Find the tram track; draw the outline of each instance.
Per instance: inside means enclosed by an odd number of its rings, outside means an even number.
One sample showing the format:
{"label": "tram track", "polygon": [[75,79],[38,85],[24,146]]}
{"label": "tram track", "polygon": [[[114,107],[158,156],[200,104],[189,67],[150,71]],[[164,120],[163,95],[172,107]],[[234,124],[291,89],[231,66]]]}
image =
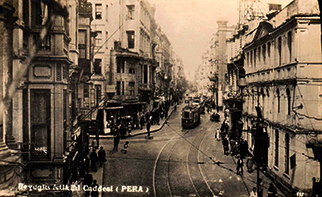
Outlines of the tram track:
{"label": "tram track", "polygon": [[[184,130],[183,129],[184,133],[180,134],[173,130],[176,134],[181,136],[181,139],[177,139],[175,142],[173,137],[162,147],[155,162],[154,170],[153,175],[154,177],[153,182],[154,192],[154,196],[175,196],[182,195],[180,192],[182,188],[194,188],[189,191],[184,190],[184,195],[201,196],[213,196],[214,193],[208,183],[201,169],[199,161],[199,149],[203,140],[205,136],[209,131],[210,127],[206,129],[200,126],[194,129]],[[176,175],[178,169],[183,169],[183,164],[186,172],[183,172],[179,175],[182,177],[186,176],[190,183],[185,182],[186,185],[179,187],[178,184],[178,178],[174,176]],[[180,148],[188,151],[183,151],[185,156],[184,161],[180,162],[176,161],[175,160],[174,150],[178,152]],[[162,162],[162,158],[165,153],[167,158],[166,163],[167,161],[166,167]],[[162,174],[157,170],[163,170],[163,172],[167,172],[163,176],[159,177]],[[166,194],[164,191],[165,188],[162,189],[162,185],[166,185]],[[198,132],[198,135],[187,135]],[[188,138],[193,138],[190,142]],[[183,183],[185,178],[181,179]],[[185,147],[189,144],[189,148]],[[159,180],[156,180],[157,175]]]}

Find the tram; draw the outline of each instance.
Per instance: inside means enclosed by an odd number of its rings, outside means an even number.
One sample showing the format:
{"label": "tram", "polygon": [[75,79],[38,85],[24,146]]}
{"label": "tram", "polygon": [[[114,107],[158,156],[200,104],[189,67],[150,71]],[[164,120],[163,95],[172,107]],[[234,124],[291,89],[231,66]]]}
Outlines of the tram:
{"label": "tram", "polygon": [[182,127],[183,129],[188,128],[193,128],[199,125],[200,123],[200,106],[198,105],[186,105],[182,110],[182,121],[181,119]]}

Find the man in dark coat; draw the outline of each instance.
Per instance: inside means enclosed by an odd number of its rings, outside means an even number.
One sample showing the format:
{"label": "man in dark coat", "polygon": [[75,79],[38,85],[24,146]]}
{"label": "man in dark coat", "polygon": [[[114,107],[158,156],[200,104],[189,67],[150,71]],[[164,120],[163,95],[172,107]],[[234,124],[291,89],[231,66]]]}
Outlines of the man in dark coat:
{"label": "man in dark coat", "polygon": [[106,155],[105,151],[101,145],[99,152],[98,150],[98,154],[99,164],[101,168],[103,164],[106,160]]}
{"label": "man in dark coat", "polygon": [[93,191],[91,191],[91,197],[98,197],[99,196],[98,187],[99,187],[96,180],[93,180],[93,182],[92,187]]}
{"label": "man in dark coat", "polygon": [[118,147],[120,140],[120,136],[118,133],[114,138],[114,144],[113,151],[118,151]]}
{"label": "man in dark coat", "polygon": [[[85,174],[84,178],[83,185],[91,186],[92,184],[93,179],[93,175],[88,173],[86,174]],[[90,196],[90,191],[85,191],[85,196]]]}
{"label": "man in dark coat", "polygon": [[222,142],[224,150],[224,154],[227,155],[229,154],[229,147],[228,146],[229,142],[227,137],[225,137]]}
{"label": "man in dark coat", "polygon": [[93,148],[93,150],[91,154],[90,153],[91,167],[94,172],[97,172],[97,166],[98,158],[95,148]]}
{"label": "man in dark coat", "polygon": [[145,122],[144,117],[144,115],[142,115],[140,119],[140,129],[142,130]]}
{"label": "man in dark coat", "polygon": [[150,135],[150,128],[151,124],[150,126],[150,121],[147,121],[146,127],[148,135],[149,137]]}

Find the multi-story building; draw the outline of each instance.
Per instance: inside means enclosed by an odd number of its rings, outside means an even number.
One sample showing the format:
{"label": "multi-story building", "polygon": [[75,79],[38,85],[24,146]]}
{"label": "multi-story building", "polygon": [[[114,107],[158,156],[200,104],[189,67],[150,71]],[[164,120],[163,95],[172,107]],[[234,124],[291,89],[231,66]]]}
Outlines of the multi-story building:
{"label": "multi-story building", "polygon": [[[137,113],[141,111],[150,111],[153,107],[153,99],[157,77],[155,74],[158,66],[167,73],[168,71],[162,65],[169,67],[170,43],[164,34],[159,32],[159,28],[154,20],[155,8],[150,5],[148,1],[144,0],[110,1],[92,0],[93,6],[93,16],[92,29],[97,32],[95,52],[93,58],[100,62],[101,76],[101,83],[105,83],[102,87],[103,94],[109,97],[106,108],[104,121],[112,116],[116,122],[120,116],[131,116],[136,123]],[[165,58],[160,60],[158,53],[158,49],[162,49],[162,53]],[[95,73],[91,79],[95,80]],[[169,76],[168,81],[171,81]]]}
{"label": "multi-story building", "polygon": [[321,177],[318,172],[322,169],[319,166],[317,151],[322,138],[321,109],[321,70],[322,66],[321,58],[320,23],[318,2],[313,0],[294,0],[280,11],[272,15],[266,20],[261,21],[257,27],[246,32],[246,43],[243,48],[244,56],[243,64],[246,71],[247,86],[244,90],[244,129],[249,131],[243,133],[243,138],[247,139],[252,151],[254,145],[250,129],[258,116],[254,107],[260,107],[263,119],[267,126],[264,131],[268,136],[269,142],[266,163],[269,175],[290,195],[294,195],[294,191],[309,191],[313,187],[312,177],[317,181]]}
{"label": "multi-story building", "polygon": [[[70,166],[66,168],[66,155],[75,152],[70,144],[71,137],[75,138],[73,131],[73,120],[77,119],[80,111],[80,107],[84,105],[85,95],[77,95],[88,80],[82,80],[85,76],[89,77],[91,68],[90,57],[90,27],[91,15],[88,9],[91,5],[84,0],[58,1],[38,1],[27,0],[23,1],[7,1],[2,5],[13,15],[1,24],[9,23],[1,27],[1,31],[5,32],[5,39],[1,39],[1,46],[7,46],[7,50],[2,50],[0,54],[7,64],[2,64],[2,75],[3,83],[1,98],[5,98],[5,109],[3,125],[3,133],[6,137],[6,143],[9,147],[20,151],[19,155],[23,155],[20,159],[9,155],[7,160],[24,168],[22,177],[25,183],[60,183],[68,179]],[[15,180],[11,175],[17,175],[12,170],[0,167],[6,170],[2,175],[10,181]],[[88,37],[82,37],[80,30],[86,30]],[[83,51],[87,51],[87,57],[83,56]],[[5,17],[10,17],[6,13]],[[82,62],[86,58],[86,63]],[[76,144],[76,140],[71,143]]]}
{"label": "multi-story building", "polygon": [[225,93],[226,95],[226,89],[227,83],[225,79],[225,76],[227,72],[227,46],[226,39],[230,37],[234,32],[236,27],[232,26],[228,26],[228,21],[226,20],[219,20],[217,21],[218,27],[218,29],[216,33],[212,39],[211,52],[212,57],[210,59],[211,64],[212,62],[213,68],[212,75],[210,79],[214,82],[213,87],[214,85],[216,93],[215,98],[218,109],[222,109],[223,107],[223,97]]}
{"label": "multi-story building", "polygon": [[156,86],[157,91],[155,92],[157,97],[162,97],[165,99],[169,100],[170,96],[170,82],[172,79],[172,68],[173,64],[171,60],[172,55],[172,51],[171,44],[169,40],[165,34],[161,29],[159,26],[156,32],[156,41],[157,45],[155,51],[155,57],[158,64],[156,76]]}

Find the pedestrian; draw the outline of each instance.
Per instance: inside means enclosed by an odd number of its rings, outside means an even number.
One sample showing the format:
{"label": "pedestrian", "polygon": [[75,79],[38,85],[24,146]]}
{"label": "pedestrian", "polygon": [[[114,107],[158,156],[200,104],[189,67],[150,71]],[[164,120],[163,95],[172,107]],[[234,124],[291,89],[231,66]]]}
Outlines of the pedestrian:
{"label": "pedestrian", "polygon": [[101,146],[99,151],[98,152],[99,166],[102,167],[103,163],[106,162],[106,153],[102,146]]}
{"label": "pedestrian", "polygon": [[229,142],[227,137],[224,138],[222,144],[223,142],[224,154],[227,155],[229,154],[229,147],[228,146]]}
{"label": "pedestrian", "polygon": [[87,154],[84,158],[85,170],[86,173],[90,173],[89,172],[90,161]]}
{"label": "pedestrian", "polygon": [[269,184],[268,193],[268,197],[275,197],[277,193],[277,190],[273,183],[272,182]]}
{"label": "pedestrian", "polygon": [[237,170],[237,174],[243,175],[243,167],[244,163],[243,165],[243,159],[239,158],[237,161],[237,165],[236,170]]}
{"label": "pedestrian", "polygon": [[127,152],[127,150],[129,145],[129,141],[126,141],[124,145],[123,144],[123,149],[120,151],[123,152],[125,155]]}
{"label": "pedestrian", "polygon": [[96,150],[94,147],[93,150],[91,154],[90,153],[91,167],[94,172],[97,172],[97,167],[98,157],[96,151]]}
{"label": "pedestrian", "polygon": [[151,124],[150,126],[150,121],[147,121],[146,127],[148,135],[149,137],[150,135],[150,128]]}
{"label": "pedestrian", "polygon": [[[84,186],[88,186],[88,187],[92,185],[93,177],[93,175],[89,173],[87,173],[87,175],[86,173],[84,177],[83,184]],[[88,190],[85,191],[85,196],[89,196],[90,195],[90,191]]]}
{"label": "pedestrian", "polygon": [[128,122],[128,128],[127,126],[128,132],[128,136],[132,135],[131,134],[132,129],[132,125],[133,121],[132,120]]}
{"label": "pedestrian", "polygon": [[81,159],[79,163],[79,177],[82,178],[84,177],[85,173],[85,163],[83,159]]}
{"label": "pedestrian", "polygon": [[120,141],[120,137],[118,133],[117,133],[114,138],[114,144],[113,151],[118,151],[118,145]]}
{"label": "pedestrian", "polygon": [[247,155],[248,157],[249,152],[248,154],[248,145],[246,141],[242,139],[241,140],[239,147],[240,152],[240,156],[243,160]]}
{"label": "pedestrian", "polygon": [[250,191],[250,196],[248,197],[257,197],[257,190],[256,192],[257,188],[255,187],[254,186],[251,192]]}
{"label": "pedestrian", "polygon": [[144,117],[144,115],[142,115],[140,119],[140,129],[142,130],[145,122]]}
{"label": "pedestrian", "polygon": [[92,189],[91,193],[91,197],[98,197],[99,195],[98,189],[99,187],[96,180],[93,180]]}

